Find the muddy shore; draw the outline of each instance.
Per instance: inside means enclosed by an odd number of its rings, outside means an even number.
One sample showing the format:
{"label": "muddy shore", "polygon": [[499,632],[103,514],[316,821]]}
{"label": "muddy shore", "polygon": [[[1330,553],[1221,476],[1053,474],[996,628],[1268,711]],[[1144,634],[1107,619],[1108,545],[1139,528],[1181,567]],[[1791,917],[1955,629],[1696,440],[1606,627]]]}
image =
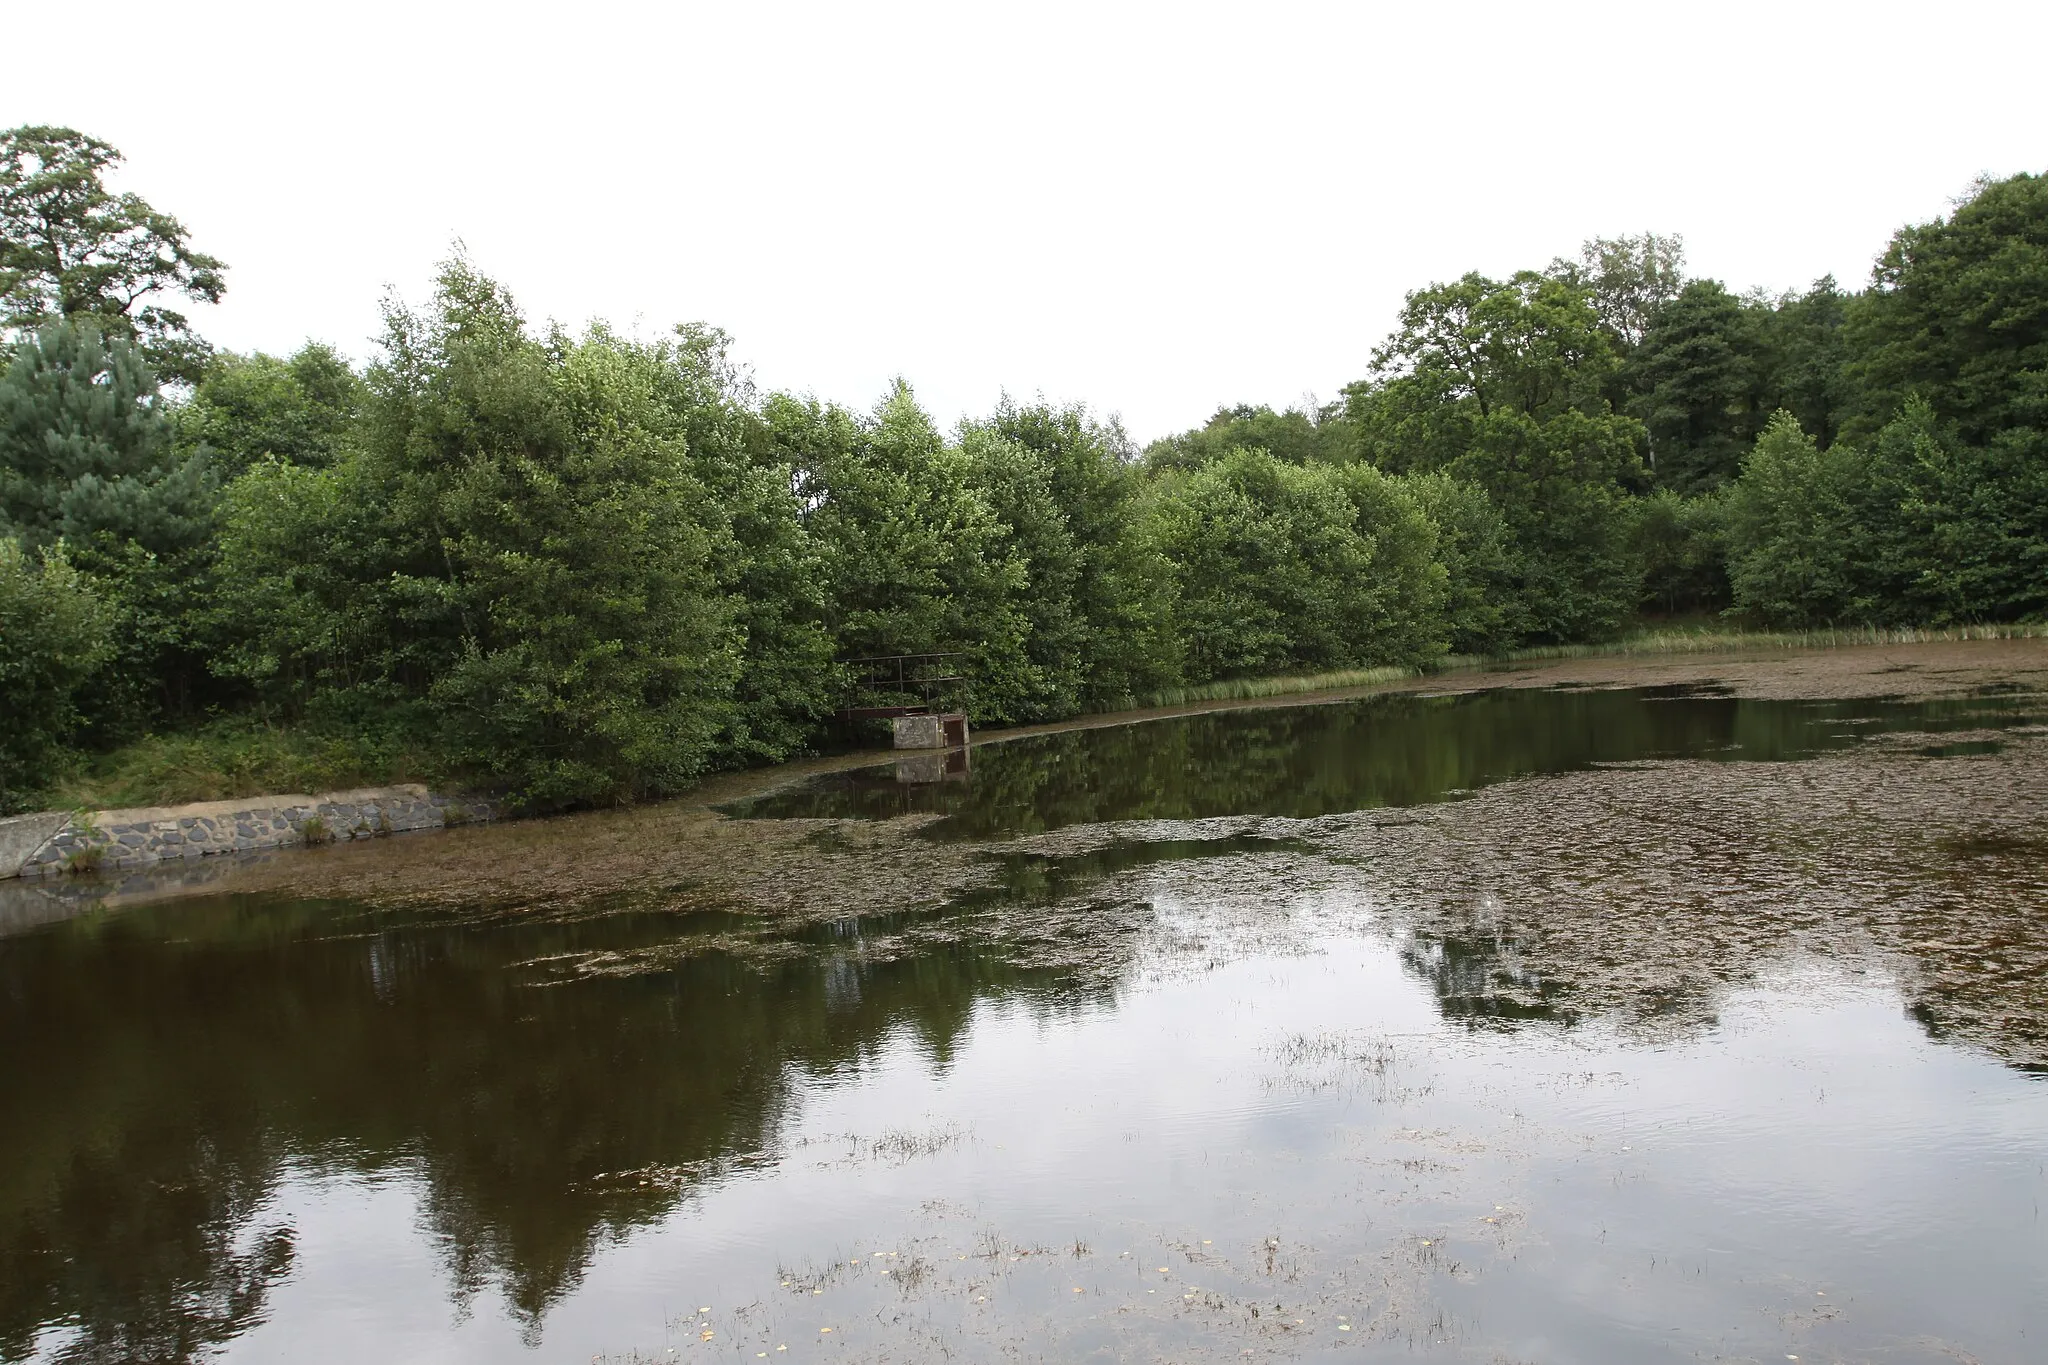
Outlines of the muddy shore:
{"label": "muddy shore", "polygon": [[[755,911],[829,918],[942,904],[990,880],[985,847],[912,839],[918,818],[884,822],[727,819],[715,808],[823,774],[888,760],[881,752],[852,754],[720,776],[672,802],[237,858],[223,857],[126,880],[73,877],[44,893],[131,903],[184,894],[276,892],[377,902],[480,904],[561,910],[596,906],[621,895],[658,896],[675,907],[737,903]],[[1714,686],[1734,696],[1777,699],[1940,698],[1992,689],[2048,693],[2048,638],[1683,656],[1590,658],[1423,677],[1371,688],[1130,712],[978,734],[976,748],[1027,737],[1213,712],[1331,704],[1390,693],[1448,694],[1494,688]],[[2030,743],[2016,748],[1971,783],[1990,792],[2032,770],[2041,760]],[[1700,765],[1655,765],[1662,777],[1589,775],[1593,786],[1652,781],[1687,787],[1675,771]],[[1765,780],[1799,791],[1808,787],[1803,769],[1770,770]],[[2032,818],[2048,819],[2048,804],[2034,803]],[[1701,792],[1687,800],[1711,803],[1713,794]],[[1894,794],[1910,810],[1911,792]]]}

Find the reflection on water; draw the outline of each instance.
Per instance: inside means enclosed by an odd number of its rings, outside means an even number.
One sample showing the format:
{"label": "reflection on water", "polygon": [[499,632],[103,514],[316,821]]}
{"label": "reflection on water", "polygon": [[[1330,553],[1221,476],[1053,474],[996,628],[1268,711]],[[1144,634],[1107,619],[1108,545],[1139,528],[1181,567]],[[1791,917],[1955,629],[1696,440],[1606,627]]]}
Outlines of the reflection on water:
{"label": "reflection on water", "polygon": [[1434,697],[1394,695],[1336,704],[1208,714],[1015,740],[976,749],[972,782],[912,786],[894,764],[830,775],[728,808],[733,815],[758,818],[847,817],[878,819],[922,812],[947,816],[931,833],[948,839],[976,839],[1109,821],[1188,819],[1252,813],[1301,818],[1379,807],[1421,804],[1519,775],[1569,772],[1603,764],[1679,758],[1780,762],[1856,745],[1875,733],[2025,725],[2040,701],[2021,695],[1935,701],[1800,701],[1740,699],[1697,689],[1623,690],[1512,689]]}
{"label": "reflection on water", "polygon": [[[1208,717],[984,747],[965,781],[830,781],[753,804],[750,816],[946,811],[950,838],[1061,828],[1069,839],[989,845],[990,879],[942,909],[782,920],[650,895],[548,910],[386,908],[279,896],[219,896],[79,916],[0,939],[0,1358],[81,1360],[634,1358],[1289,1357],[1345,1346],[1450,1359],[2023,1358],[2047,1330],[2048,1086],[2040,1081],[2047,760],[2023,697],[1923,706],[1532,692]],[[1476,798],[1395,817],[1370,812],[1483,788]],[[918,876],[916,839],[881,852]]]}

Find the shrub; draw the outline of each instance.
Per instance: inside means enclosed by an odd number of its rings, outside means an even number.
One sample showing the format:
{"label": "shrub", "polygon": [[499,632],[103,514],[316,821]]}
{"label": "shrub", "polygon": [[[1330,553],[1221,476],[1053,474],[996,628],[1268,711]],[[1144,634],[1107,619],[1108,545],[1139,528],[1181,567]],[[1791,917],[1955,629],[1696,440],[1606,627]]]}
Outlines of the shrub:
{"label": "shrub", "polygon": [[66,756],[66,741],[79,724],[79,695],[112,652],[109,609],[71,565],[60,547],[31,560],[17,541],[0,538],[0,710],[8,718],[0,728],[0,813],[22,809],[50,784]]}

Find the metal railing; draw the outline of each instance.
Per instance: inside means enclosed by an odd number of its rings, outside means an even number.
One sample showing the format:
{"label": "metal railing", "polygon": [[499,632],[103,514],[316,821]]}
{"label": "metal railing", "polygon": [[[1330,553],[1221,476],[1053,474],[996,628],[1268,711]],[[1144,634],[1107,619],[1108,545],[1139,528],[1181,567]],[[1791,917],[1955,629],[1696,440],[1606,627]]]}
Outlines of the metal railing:
{"label": "metal railing", "polygon": [[878,718],[929,713],[944,706],[963,710],[968,683],[957,662],[967,657],[964,652],[953,652],[876,656],[839,660],[840,665],[850,670],[853,701],[841,713],[851,718]]}

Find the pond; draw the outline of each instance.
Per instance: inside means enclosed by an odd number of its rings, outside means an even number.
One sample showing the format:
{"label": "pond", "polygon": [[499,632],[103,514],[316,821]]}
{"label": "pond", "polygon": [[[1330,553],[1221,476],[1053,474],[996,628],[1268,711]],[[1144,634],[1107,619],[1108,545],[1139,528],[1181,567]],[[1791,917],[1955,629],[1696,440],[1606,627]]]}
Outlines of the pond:
{"label": "pond", "polygon": [[[0,936],[0,1359],[90,1361],[1487,1360],[2038,1361],[2048,1340],[2048,702],[2011,691],[1937,701],[1767,701],[1711,690],[1502,690],[1257,709],[1043,735],[976,747],[969,761],[821,774],[723,807],[721,859],[744,881],[806,868],[880,864],[903,898],[854,896],[835,874],[797,873],[791,908],[766,909],[701,877],[584,895],[342,896],[311,879],[93,908]],[[496,837],[545,841],[556,822],[501,828]]]}

